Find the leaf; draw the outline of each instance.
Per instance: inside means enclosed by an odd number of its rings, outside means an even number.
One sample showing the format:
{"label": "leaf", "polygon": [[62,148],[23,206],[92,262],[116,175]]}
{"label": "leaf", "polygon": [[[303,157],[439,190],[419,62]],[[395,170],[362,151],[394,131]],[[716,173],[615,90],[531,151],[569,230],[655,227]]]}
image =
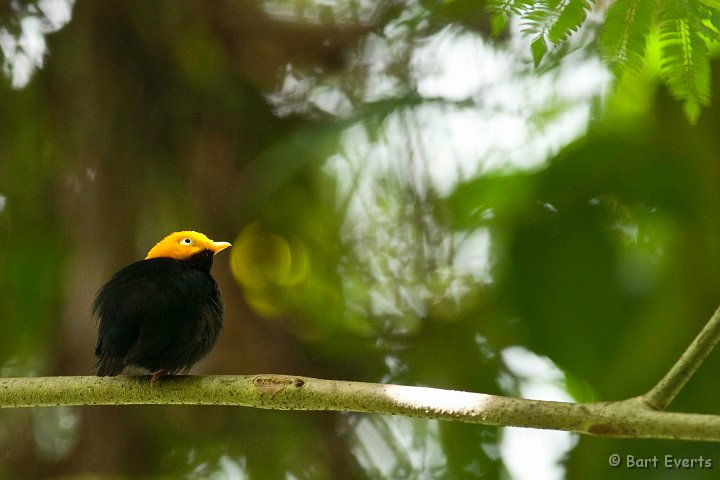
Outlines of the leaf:
{"label": "leaf", "polygon": [[507,25],[507,16],[503,13],[499,12],[495,13],[491,16],[491,29],[493,37],[498,37],[505,29]]}
{"label": "leaf", "polygon": [[667,2],[667,8],[662,9],[660,23],[660,39],[662,55],[661,68],[667,84],[674,97],[685,102],[684,109],[687,117],[693,123],[697,120],[700,111],[698,107],[709,105],[710,97],[710,66],[706,42],[699,33],[702,20],[696,3],[691,0],[672,0]]}
{"label": "leaf", "polygon": [[507,14],[523,15],[533,7],[533,0],[488,0],[487,7],[492,11]]}
{"label": "leaf", "polygon": [[534,62],[535,68],[539,65],[548,50],[547,46],[543,38],[539,36],[531,43],[531,50]]}
{"label": "leaf", "polygon": [[[696,6],[697,9],[702,13],[701,17],[707,20],[702,22],[698,25],[701,27],[699,34],[705,38],[709,42],[720,42],[720,0],[706,0]],[[716,4],[716,6],[712,6],[709,4]]]}
{"label": "leaf", "polygon": [[637,72],[642,67],[648,36],[651,30],[656,13],[657,7],[655,0],[618,0],[609,8],[600,40],[600,55],[611,67],[619,78],[626,68]]}
{"label": "leaf", "polygon": [[702,3],[714,9],[719,10],[720,10],[720,0],[698,0]]}
{"label": "leaf", "polygon": [[556,45],[566,40],[569,36],[580,28],[586,19],[588,9],[592,4],[586,0],[539,0],[534,3],[533,8],[523,15],[523,25],[525,32],[535,33],[538,37],[542,37],[551,43]]}
{"label": "leaf", "polygon": [[701,112],[701,108],[699,104],[693,101],[686,101],[683,105],[683,110],[686,116],[691,124],[695,124],[699,117]]}
{"label": "leaf", "polygon": [[591,5],[587,0],[565,0],[565,4],[555,22],[548,31],[548,36],[551,42],[556,44],[567,39],[570,35],[578,30],[586,20],[588,11]]}

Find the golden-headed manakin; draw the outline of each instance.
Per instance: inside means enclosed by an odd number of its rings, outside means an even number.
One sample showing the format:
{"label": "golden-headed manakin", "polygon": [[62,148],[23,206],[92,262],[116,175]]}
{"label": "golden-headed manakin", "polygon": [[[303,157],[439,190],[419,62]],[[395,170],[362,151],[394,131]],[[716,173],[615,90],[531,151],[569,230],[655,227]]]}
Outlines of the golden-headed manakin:
{"label": "golden-headed manakin", "polygon": [[92,314],[98,318],[98,337],[95,349],[97,376],[116,376],[127,367],[139,367],[153,373],[153,382],[163,375],[185,372],[211,350],[222,328],[223,304],[221,293],[210,273],[214,255],[232,244],[225,242],[215,242],[197,231],[180,231],[168,235],[151,249],[145,259],[131,264],[117,272],[98,292],[92,306]]}

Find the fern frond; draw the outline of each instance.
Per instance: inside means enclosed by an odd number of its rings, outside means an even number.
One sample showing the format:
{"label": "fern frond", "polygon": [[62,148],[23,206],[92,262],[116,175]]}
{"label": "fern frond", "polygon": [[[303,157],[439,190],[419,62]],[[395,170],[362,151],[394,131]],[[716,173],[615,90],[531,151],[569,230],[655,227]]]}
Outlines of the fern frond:
{"label": "fern frond", "polygon": [[[711,82],[708,42],[720,42],[720,0],[615,0],[608,10],[600,41],[600,54],[619,77],[627,68],[636,71],[642,68],[649,34],[659,24],[661,55],[661,68],[665,82],[673,96],[684,102],[685,113],[692,123],[698,118],[701,107],[709,105]],[[537,67],[549,52],[559,53],[567,44],[567,39],[587,22],[587,15],[596,0],[488,0],[488,6],[492,10],[506,16],[514,15],[520,17],[523,32],[531,36],[530,50]]]}
{"label": "fern frond", "polygon": [[488,0],[485,7],[488,8],[492,11],[508,15],[513,14],[521,16],[531,9],[533,4],[533,0]]}
{"label": "fern frond", "polygon": [[580,27],[586,18],[589,4],[586,0],[537,0],[523,17],[523,30],[541,37],[554,44],[558,43],[566,38]]}
{"label": "fern frond", "polygon": [[561,44],[573,33],[577,31],[585,22],[592,0],[536,0],[530,9],[526,10],[523,16],[522,28],[525,33],[531,33],[534,37],[532,44],[535,63],[538,64],[550,46]]}
{"label": "fern frond", "polygon": [[702,3],[711,8],[716,10],[720,9],[720,0],[698,0]]}
{"label": "fern frond", "polygon": [[[699,32],[708,42],[720,42],[720,0],[707,0],[697,5],[696,9],[701,13],[700,17],[706,20],[700,23],[701,28]],[[708,4],[708,1],[718,5],[714,8]]]}
{"label": "fern frond", "polygon": [[556,44],[567,39],[570,35],[578,30],[585,22],[588,12],[592,6],[592,1],[586,0],[568,0],[557,18],[557,20],[551,27],[548,32],[548,37],[550,41]]}
{"label": "fern frond", "polygon": [[648,36],[651,30],[656,15],[657,5],[655,0],[618,0],[609,7],[600,40],[600,55],[611,67],[618,78],[627,69],[637,71],[642,67]]}
{"label": "fern frond", "polygon": [[698,4],[693,0],[667,0],[665,7],[661,10],[660,27],[660,39],[662,55],[661,62],[661,68],[667,84],[672,94],[680,100],[684,101],[685,112],[691,122],[697,121],[701,106],[708,106],[710,99],[710,66],[706,42],[699,33],[702,23],[701,12],[696,8]]}

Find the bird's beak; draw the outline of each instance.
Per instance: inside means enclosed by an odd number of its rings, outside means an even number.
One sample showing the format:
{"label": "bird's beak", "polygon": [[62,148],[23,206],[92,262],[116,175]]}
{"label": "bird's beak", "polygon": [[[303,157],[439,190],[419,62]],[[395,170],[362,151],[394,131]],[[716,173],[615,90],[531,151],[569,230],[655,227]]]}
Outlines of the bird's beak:
{"label": "bird's beak", "polygon": [[231,246],[232,245],[228,242],[216,242],[212,241],[208,250],[212,251],[214,255],[215,254]]}

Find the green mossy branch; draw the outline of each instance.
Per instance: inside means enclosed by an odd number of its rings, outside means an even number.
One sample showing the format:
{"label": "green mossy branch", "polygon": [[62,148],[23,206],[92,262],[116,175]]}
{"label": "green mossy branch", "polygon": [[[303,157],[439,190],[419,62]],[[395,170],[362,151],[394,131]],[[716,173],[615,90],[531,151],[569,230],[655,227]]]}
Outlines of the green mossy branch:
{"label": "green mossy branch", "polygon": [[449,420],[493,426],[507,426],[561,430],[599,436],[635,438],[652,438],[720,442],[720,416],[669,412],[662,411],[686,384],[720,340],[720,307],[679,359],[655,387],[644,395],[621,401],[582,404],[524,399],[433,388],[319,379],[306,377],[270,374],[246,376],[169,376],[153,382],[146,376],[95,377],[89,376],[0,378],[0,408],[100,405],[225,405],[281,410],[341,411],[411,416],[419,418]]}
{"label": "green mossy branch", "polygon": [[646,403],[656,410],[663,410],[678,394],[720,341],[720,308],[718,308],[708,322],[682,355],[663,378],[647,393],[643,397]]}
{"label": "green mossy branch", "polygon": [[281,410],[343,411],[411,416],[420,418],[448,420],[494,426],[508,426],[562,430],[606,437],[683,439],[720,442],[720,416],[665,412],[654,409],[641,397],[615,402],[581,404],[521,399],[475,393],[420,387],[328,380],[286,375],[255,375],[251,376],[187,376],[165,377],[154,383],[147,377],[111,377],[102,378],[86,376],[15,378],[0,378],[0,407],[37,407],[83,405],[126,405],[149,404],[176,405],[226,405]]}
{"label": "green mossy branch", "polygon": [[720,442],[720,416],[669,412],[664,411],[720,341],[720,309],[719,307],[698,335],[658,384],[644,395],[620,401],[582,404],[524,399],[434,388],[320,379],[297,376],[267,374],[238,376],[168,376],[153,382],[149,376],[96,377],[88,376],[0,378],[0,408],[108,405],[224,405],[280,410],[340,411],[410,416],[429,419],[450,420],[475,424],[561,430],[606,437],[647,438]]}
{"label": "green mossy branch", "polygon": [[147,376],[94,377],[88,376],[0,378],[0,408],[107,405],[220,405],[282,410],[340,411],[410,416],[429,419],[450,420],[475,424],[561,430],[606,437],[649,438],[720,442],[720,416],[669,412],[663,411],[681,390],[720,341],[720,309],[719,307],[698,335],[664,377],[645,395],[615,402],[573,403],[522,399],[468,392],[421,387],[320,379],[297,376],[267,374],[247,376],[168,376],[154,382]]}

